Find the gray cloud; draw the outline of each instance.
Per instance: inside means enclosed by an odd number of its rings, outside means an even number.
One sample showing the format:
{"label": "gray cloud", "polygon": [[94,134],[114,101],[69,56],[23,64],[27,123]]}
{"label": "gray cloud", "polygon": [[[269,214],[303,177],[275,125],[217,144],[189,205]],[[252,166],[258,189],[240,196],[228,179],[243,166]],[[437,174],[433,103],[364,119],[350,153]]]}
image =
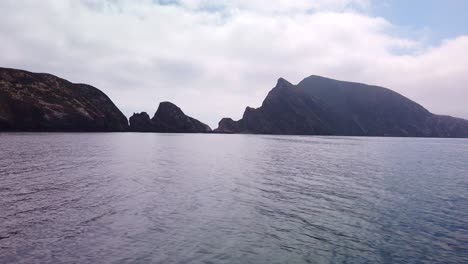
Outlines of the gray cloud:
{"label": "gray cloud", "polygon": [[132,1],[128,0],[77,1],[67,0],[24,1],[6,0],[0,2],[0,45],[2,66],[52,73],[75,82],[84,82],[96,86],[108,94],[127,116],[140,111],[154,112],[159,101],[168,100],[175,102],[187,113],[214,126],[224,116],[240,118],[246,105],[258,106],[280,76],[296,83],[310,74],[323,75],[334,78],[369,83],[389,87],[415,100],[434,112],[468,118],[468,110],[465,102],[468,97],[465,51],[468,47],[468,36],[447,40],[436,46],[430,46],[421,39],[412,39],[395,35],[399,28],[384,19],[367,15],[366,10],[371,3],[364,0],[301,0],[293,1],[237,0],[233,1],[181,0],[174,4],[145,0]]}

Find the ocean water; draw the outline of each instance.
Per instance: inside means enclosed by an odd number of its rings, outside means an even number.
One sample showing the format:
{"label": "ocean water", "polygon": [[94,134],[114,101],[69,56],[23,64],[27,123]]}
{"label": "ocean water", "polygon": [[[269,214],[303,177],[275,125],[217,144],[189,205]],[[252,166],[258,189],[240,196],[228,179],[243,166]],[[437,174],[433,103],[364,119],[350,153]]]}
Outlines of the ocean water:
{"label": "ocean water", "polygon": [[468,140],[456,139],[379,138],[248,135],[211,135],[112,133],[89,134],[57,133],[0,134],[0,263],[316,263],[468,263]]}

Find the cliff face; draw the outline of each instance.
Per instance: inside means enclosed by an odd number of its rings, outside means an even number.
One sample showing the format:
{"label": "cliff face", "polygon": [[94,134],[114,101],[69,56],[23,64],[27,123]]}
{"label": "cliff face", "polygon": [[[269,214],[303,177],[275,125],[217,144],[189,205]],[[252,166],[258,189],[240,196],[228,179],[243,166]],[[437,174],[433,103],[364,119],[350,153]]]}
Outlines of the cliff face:
{"label": "cliff face", "polygon": [[226,118],[220,121],[219,127],[214,131],[228,133],[296,134],[305,135],[336,135],[359,136],[402,136],[425,137],[468,137],[468,121],[447,116],[434,115],[420,105],[397,93],[385,88],[356,83],[339,81],[317,76],[310,76],[295,86],[283,79],[279,79],[276,87],[271,90],[259,108],[255,109],[247,107],[241,120],[237,121]]}
{"label": "cliff face", "polygon": [[97,131],[124,131],[128,129],[128,120],[106,95],[98,89],[86,84],[75,84],[65,80],[49,74],[35,73],[14,69],[0,68],[0,131]]}
{"label": "cliff face", "polygon": [[151,120],[147,113],[143,112],[138,114],[134,114],[130,119],[130,130],[136,132],[151,132],[174,133],[206,133],[211,132],[211,128],[207,125],[195,119],[184,114],[184,112],[177,106],[169,102],[161,102],[155,114]]}

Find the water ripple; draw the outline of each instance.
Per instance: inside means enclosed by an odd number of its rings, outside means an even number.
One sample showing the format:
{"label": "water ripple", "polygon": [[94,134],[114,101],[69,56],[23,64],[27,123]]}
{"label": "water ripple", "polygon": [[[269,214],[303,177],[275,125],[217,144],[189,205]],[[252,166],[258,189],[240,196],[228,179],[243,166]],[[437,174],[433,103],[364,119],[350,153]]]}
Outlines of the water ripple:
{"label": "water ripple", "polygon": [[46,263],[362,263],[468,263],[468,163],[468,141],[451,139],[370,138],[285,136],[150,134],[115,133],[103,134],[18,133],[0,135],[0,263],[29,263],[38,261]]}

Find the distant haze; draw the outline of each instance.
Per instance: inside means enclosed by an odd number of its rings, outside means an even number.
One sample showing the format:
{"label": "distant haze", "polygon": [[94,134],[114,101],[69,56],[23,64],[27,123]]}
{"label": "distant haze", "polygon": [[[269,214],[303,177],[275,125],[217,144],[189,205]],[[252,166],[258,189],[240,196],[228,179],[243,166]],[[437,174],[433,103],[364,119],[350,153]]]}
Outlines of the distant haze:
{"label": "distant haze", "polygon": [[[172,101],[186,113],[214,127],[222,117],[240,118],[246,106],[258,107],[279,76],[295,83],[312,74],[338,79],[373,84],[390,88],[421,104],[432,112],[468,118],[468,61],[466,53],[468,49],[468,32],[457,32],[449,37],[427,26],[404,24],[390,20],[375,10],[392,7],[392,1],[350,0],[240,0],[228,1],[200,0],[104,0],[100,1],[82,0],[2,0],[0,7],[0,66],[18,68],[36,72],[48,72],[75,82],[91,84],[105,92],[128,118],[133,112],[147,111],[152,117],[160,101]],[[426,12],[424,4],[433,1],[420,1],[421,8],[413,10],[415,17]],[[444,12],[445,16],[465,8],[452,4]],[[433,40],[432,35],[446,36],[444,39]]]}

